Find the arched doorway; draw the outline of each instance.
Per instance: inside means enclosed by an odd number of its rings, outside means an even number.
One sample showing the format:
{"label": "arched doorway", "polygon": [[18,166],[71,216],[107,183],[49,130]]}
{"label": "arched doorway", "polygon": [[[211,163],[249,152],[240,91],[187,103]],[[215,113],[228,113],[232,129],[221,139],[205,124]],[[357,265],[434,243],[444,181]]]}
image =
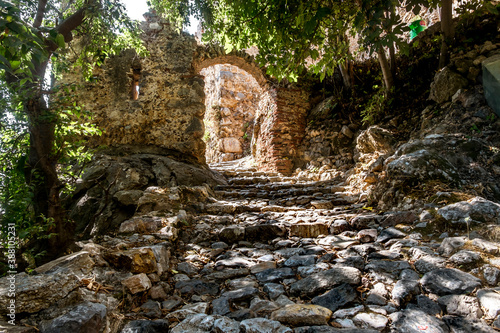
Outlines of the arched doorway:
{"label": "arched doorway", "polygon": [[[248,140],[253,162],[260,170],[280,172],[284,174],[289,174],[293,171],[295,154],[305,132],[306,115],[309,108],[308,93],[300,88],[293,85],[282,87],[266,75],[266,69],[258,66],[252,56],[243,51],[234,51],[229,54],[225,54],[224,49],[217,45],[199,46],[193,59],[192,67],[195,74],[202,76],[201,72],[205,68],[217,65],[228,65],[235,66],[241,71],[248,73],[255,81],[260,89],[259,101],[254,117],[254,127],[252,133],[252,139]],[[230,135],[223,141],[223,147],[227,146],[228,150],[240,151],[236,142]],[[206,162],[211,163],[221,160],[214,159],[209,151]],[[204,131],[204,137],[208,139],[208,135],[217,135],[209,129]],[[205,107],[213,105],[209,98],[205,98]],[[236,158],[230,155],[225,155],[221,158]],[[219,113],[219,124],[222,119],[223,113]],[[210,86],[210,82],[205,82],[205,86]],[[213,109],[208,109],[209,114]]]}
{"label": "arched doorway", "polygon": [[208,164],[243,158],[252,154],[251,147],[255,119],[259,105],[262,89],[253,76],[244,70],[236,66],[228,64],[217,64],[205,68],[200,71],[205,81],[205,104],[206,108],[204,119],[205,131],[203,139],[206,145],[206,160]]}

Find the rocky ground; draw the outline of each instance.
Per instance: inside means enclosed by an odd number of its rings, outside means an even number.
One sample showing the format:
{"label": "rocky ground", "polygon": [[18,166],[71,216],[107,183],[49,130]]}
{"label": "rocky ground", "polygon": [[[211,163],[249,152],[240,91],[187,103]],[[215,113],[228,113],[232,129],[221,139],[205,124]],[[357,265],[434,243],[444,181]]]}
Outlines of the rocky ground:
{"label": "rocky ground", "polygon": [[[256,171],[250,159],[221,163],[208,167],[159,151],[124,151],[96,158],[77,185],[69,208],[80,241],[75,252],[15,277],[15,299],[16,327],[0,320],[0,330],[16,333],[104,332],[109,333],[202,332],[293,332],[297,333],[356,332],[425,332],[482,333],[500,331],[500,120],[486,103],[479,73],[482,60],[500,54],[499,38],[452,56],[452,64],[437,74],[430,91],[432,101],[423,111],[396,115],[380,124],[365,129],[348,120],[310,123],[303,143],[305,170],[297,170],[292,177]],[[0,278],[0,313],[9,319],[11,277]]]}
{"label": "rocky ground", "polygon": [[[486,223],[500,223],[500,205],[480,198],[444,206],[435,215],[424,209],[419,216],[415,211],[397,211],[375,214],[339,179],[315,182],[301,178],[262,173],[235,161],[212,166],[228,178],[228,184],[215,187],[216,198],[202,205],[203,212],[189,214],[182,210],[176,216],[166,217],[156,211],[122,222],[118,234],[93,241],[80,241],[81,251],[40,267],[31,274],[22,273],[17,276],[17,311],[23,319],[13,332],[50,332],[336,332],[493,332],[500,327],[500,261],[497,256],[500,244],[480,238],[475,231],[446,233],[440,221],[467,223],[472,219]],[[0,301],[5,302],[7,295],[2,292]]]}

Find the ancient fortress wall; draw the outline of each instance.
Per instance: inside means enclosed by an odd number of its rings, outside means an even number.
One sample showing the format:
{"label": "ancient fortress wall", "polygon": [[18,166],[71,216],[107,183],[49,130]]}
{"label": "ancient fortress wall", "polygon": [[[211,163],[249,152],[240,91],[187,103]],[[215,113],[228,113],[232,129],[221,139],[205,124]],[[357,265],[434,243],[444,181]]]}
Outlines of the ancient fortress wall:
{"label": "ancient fortress wall", "polygon": [[[231,115],[227,117],[225,126],[229,129],[217,138],[223,149],[222,154],[232,153],[234,158],[242,155],[246,144],[240,140],[247,140],[258,167],[271,171],[291,173],[298,146],[304,135],[306,113],[309,107],[306,93],[297,88],[277,88],[250,56],[244,52],[238,51],[226,54],[220,46],[198,45],[194,37],[188,34],[175,32],[169,24],[152,15],[143,25],[143,42],[150,55],[146,57],[138,57],[134,50],[130,50],[106,60],[104,65],[95,69],[93,80],[84,84],[79,93],[79,100],[83,101],[85,108],[91,111],[95,122],[104,134],[89,144],[102,145],[122,154],[149,153],[169,156],[196,164],[206,164],[205,155],[206,146],[203,139],[205,133],[204,118],[206,109],[205,86],[211,79],[205,80],[202,70],[215,65],[236,66],[237,70],[228,70],[230,76],[237,77],[244,71],[255,79],[250,97],[253,101],[242,105],[238,112],[252,112],[252,119],[242,118],[243,123]],[[221,99],[225,103],[230,95],[247,97],[246,85],[235,82]],[[246,123],[255,122],[251,135],[247,134],[247,139],[238,136]],[[230,138],[237,138],[241,147],[235,141]],[[249,111],[257,105],[257,109]]]}

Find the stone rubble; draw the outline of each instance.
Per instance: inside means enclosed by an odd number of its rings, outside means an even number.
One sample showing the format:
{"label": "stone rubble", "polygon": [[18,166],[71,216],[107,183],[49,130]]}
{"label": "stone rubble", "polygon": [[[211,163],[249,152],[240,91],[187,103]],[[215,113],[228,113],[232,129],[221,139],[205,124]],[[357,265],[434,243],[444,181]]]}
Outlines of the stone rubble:
{"label": "stone rubble", "polygon": [[[135,217],[122,223],[118,235],[103,237],[98,245],[89,240],[79,243],[84,250],[38,270],[38,275],[18,274],[19,286],[32,285],[30,290],[19,290],[20,308],[31,314],[21,323],[40,327],[42,332],[57,332],[56,327],[86,326],[94,323],[107,328],[107,332],[164,332],[168,326],[171,332],[332,332],[456,332],[458,327],[470,327],[470,332],[494,332],[493,322],[500,322],[498,285],[500,270],[483,259],[491,253],[497,253],[499,244],[479,238],[457,236],[438,239],[418,232],[416,215],[399,212],[383,215],[363,210],[360,205],[342,199],[346,193],[331,192],[346,185],[336,180],[313,182],[306,178],[282,176],[278,174],[258,172],[254,167],[238,167],[238,160],[211,166],[229,179],[227,184],[214,187],[217,198],[204,205],[204,210],[196,214],[180,211],[169,223],[178,238],[165,240],[159,232],[168,221]],[[31,290],[53,288],[55,281],[60,287],[42,302]],[[113,292],[109,294],[82,282],[92,274],[96,285]],[[147,228],[133,227],[133,221],[149,223]],[[8,286],[4,277],[0,282],[2,290]],[[475,198],[470,204],[486,202]],[[0,301],[7,300],[2,291]],[[117,322],[115,318],[119,313],[122,319]],[[80,311],[86,307],[93,311]]]}

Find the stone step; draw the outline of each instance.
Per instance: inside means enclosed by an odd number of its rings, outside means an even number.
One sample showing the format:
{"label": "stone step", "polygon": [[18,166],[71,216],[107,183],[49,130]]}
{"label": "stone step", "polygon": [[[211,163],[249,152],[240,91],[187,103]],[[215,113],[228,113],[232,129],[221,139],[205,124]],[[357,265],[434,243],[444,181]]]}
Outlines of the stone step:
{"label": "stone step", "polygon": [[251,205],[246,204],[244,205],[240,204],[236,201],[231,202],[219,202],[208,204],[205,207],[204,211],[209,214],[239,214],[245,212],[260,212],[264,205]]}
{"label": "stone step", "polygon": [[227,177],[237,178],[250,177],[267,177],[277,179],[287,178],[291,178],[292,177],[285,177],[281,176],[277,173],[271,172],[248,171],[241,172],[229,171],[225,171],[221,173]]}
{"label": "stone step", "polygon": [[305,196],[318,197],[325,197],[325,196],[333,198],[338,196],[337,192],[332,194],[328,188],[312,188],[295,189],[273,190],[268,190],[257,188],[243,189],[235,190],[230,187],[227,187],[222,189],[218,189],[214,192],[221,197],[244,198],[267,198],[271,199],[282,198],[288,198]]}
{"label": "stone step", "polygon": [[227,181],[230,185],[234,184],[235,185],[245,185],[258,184],[262,184],[276,181],[280,181],[278,180],[271,179],[268,177],[258,176],[260,177],[251,177],[231,178]]}
{"label": "stone step", "polygon": [[217,165],[209,165],[209,167],[213,170],[223,173],[225,172],[235,174],[239,173],[252,172],[259,172],[256,167],[242,168],[233,168],[229,166],[223,166],[219,164]]}
{"label": "stone step", "polygon": [[253,188],[261,190],[273,191],[291,189],[305,189],[303,188],[312,189],[326,189],[332,193],[341,192],[345,191],[345,187],[340,185],[324,183],[317,182],[311,183],[301,183],[279,182],[270,182],[266,183],[239,184],[221,185],[215,186],[215,190],[224,190],[229,189],[240,190],[238,189],[247,190]]}
{"label": "stone step", "polygon": [[315,203],[312,201],[302,205],[290,200],[286,200],[279,202],[270,202],[269,204],[265,202],[247,203],[243,204],[238,201],[234,201],[218,202],[205,205],[204,212],[207,214],[234,214],[232,215],[248,212],[281,212],[304,211],[311,208],[319,207],[315,209],[330,209],[335,206],[330,201],[320,202],[319,200]]}

